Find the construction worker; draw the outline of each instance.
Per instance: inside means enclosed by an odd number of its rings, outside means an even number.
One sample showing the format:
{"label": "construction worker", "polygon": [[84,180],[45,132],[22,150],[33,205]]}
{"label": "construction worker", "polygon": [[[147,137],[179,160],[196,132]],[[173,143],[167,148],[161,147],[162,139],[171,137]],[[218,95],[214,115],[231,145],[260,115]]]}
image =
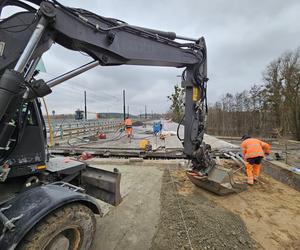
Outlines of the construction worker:
{"label": "construction worker", "polygon": [[132,120],[128,117],[127,116],[124,122],[125,126],[125,134],[128,136],[126,137],[131,137],[132,133]]}
{"label": "construction worker", "polygon": [[251,138],[249,135],[245,135],[241,138],[242,142],[240,146],[242,150],[243,157],[245,161],[245,165],[247,177],[247,183],[253,186],[255,179],[256,181],[259,176],[261,167],[261,163],[264,156],[270,154],[270,146],[269,144],[255,138]]}

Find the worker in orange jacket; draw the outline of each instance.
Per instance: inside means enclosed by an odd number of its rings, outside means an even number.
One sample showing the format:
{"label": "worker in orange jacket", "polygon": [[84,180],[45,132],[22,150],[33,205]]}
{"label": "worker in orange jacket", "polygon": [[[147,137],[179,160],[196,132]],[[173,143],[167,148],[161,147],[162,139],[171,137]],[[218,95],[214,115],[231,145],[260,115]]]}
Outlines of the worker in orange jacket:
{"label": "worker in orange jacket", "polygon": [[249,135],[245,135],[241,138],[242,142],[240,146],[242,150],[243,157],[245,161],[246,172],[247,176],[247,183],[251,185],[253,185],[255,179],[256,181],[259,176],[261,167],[261,163],[264,156],[270,154],[270,146],[269,144],[255,138],[251,138]]}
{"label": "worker in orange jacket", "polygon": [[126,137],[131,137],[132,133],[132,120],[128,117],[127,116],[124,122],[125,128],[125,134],[128,136]]}

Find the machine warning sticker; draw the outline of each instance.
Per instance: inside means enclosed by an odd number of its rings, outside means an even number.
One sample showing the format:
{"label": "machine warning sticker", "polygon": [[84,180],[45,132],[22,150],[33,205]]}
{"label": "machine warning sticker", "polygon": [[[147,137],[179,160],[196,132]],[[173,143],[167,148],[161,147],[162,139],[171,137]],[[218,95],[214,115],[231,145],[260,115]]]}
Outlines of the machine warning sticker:
{"label": "machine warning sticker", "polygon": [[4,56],[3,55],[4,50],[5,46],[5,42],[0,42],[0,57]]}

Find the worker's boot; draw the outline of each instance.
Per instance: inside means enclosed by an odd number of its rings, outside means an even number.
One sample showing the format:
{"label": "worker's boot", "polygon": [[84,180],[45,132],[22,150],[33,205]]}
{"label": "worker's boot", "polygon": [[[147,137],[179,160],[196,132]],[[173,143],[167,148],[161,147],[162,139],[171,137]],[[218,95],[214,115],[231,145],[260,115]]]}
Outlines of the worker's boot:
{"label": "worker's boot", "polygon": [[247,177],[247,182],[249,185],[253,185],[254,184],[254,180],[253,177]]}

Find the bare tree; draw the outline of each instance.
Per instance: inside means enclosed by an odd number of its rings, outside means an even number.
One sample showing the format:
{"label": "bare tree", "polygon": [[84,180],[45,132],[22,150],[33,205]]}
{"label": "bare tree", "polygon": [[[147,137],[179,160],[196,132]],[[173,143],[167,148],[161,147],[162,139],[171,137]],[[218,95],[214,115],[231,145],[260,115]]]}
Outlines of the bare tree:
{"label": "bare tree", "polygon": [[208,121],[208,131],[214,134],[222,135],[237,136],[245,133],[249,133],[253,135],[266,136],[271,136],[277,134],[281,137],[288,137],[300,140],[300,47],[297,50],[284,53],[284,54],[269,64],[263,72],[263,85],[254,84],[249,91],[245,90],[234,94],[228,93],[223,96],[220,101],[211,106],[209,110]]}

